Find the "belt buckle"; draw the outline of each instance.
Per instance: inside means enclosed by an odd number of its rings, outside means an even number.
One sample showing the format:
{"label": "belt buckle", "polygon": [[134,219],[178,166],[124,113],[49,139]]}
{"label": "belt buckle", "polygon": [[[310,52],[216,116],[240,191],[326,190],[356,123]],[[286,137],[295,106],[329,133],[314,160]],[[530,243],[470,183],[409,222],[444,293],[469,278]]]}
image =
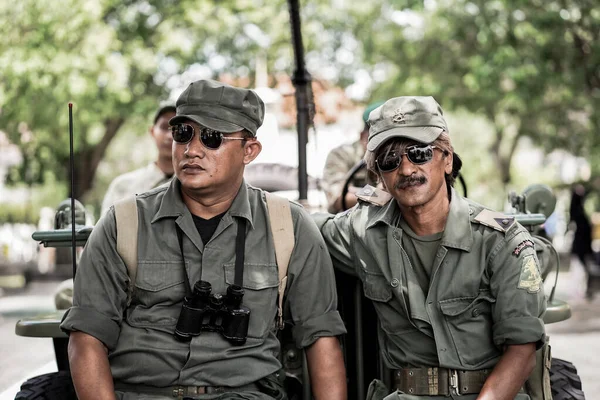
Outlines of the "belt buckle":
{"label": "belt buckle", "polygon": [[458,396],[461,396],[459,384],[459,378],[458,371],[454,369],[450,369],[449,372],[449,383],[450,387],[454,390],[454,394]]}
{"label": "belt buckle", "polygon": [[190,396],[194,396],[199,394],[203,394],[207,393],[207,386],[179,386],[173,390],[172,397],[179,399],[184,399]]}

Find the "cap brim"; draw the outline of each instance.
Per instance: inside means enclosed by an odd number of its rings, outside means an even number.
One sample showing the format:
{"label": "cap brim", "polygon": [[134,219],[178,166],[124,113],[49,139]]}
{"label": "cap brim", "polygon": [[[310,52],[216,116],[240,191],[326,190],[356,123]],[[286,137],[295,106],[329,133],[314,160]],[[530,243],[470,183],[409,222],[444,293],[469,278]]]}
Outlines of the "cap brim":
{"label": "cap brim", "polygon": [[218,131],[225,133],[231,133],[241,131],[245,129],[245,128],[235,124],[211,117],[195,115],[177,115],[169,120],[169,125],[174,125],[186,122],[187,121],[192,121],[198,124],[213,130]]}
{"label": "cap brim", "polygon": [[372,151],[376,151],[383,143],[392,138],[400,137],[409,139],[428,144],[432,143],[443,132],[443,128],[432,126],[427,126],[423,127],[399,127],[390,129],[379,133],[370,138],[367,145],[367,150]]}

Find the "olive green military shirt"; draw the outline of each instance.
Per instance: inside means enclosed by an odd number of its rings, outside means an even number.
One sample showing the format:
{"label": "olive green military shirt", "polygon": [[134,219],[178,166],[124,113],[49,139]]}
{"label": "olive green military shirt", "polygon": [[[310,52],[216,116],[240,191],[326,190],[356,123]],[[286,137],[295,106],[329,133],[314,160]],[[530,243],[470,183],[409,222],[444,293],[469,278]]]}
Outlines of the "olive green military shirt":
{"label": "olive green military shirt", "polygon": [[126,173],[118,176],[111,182],[103,199],[101,210],[101,215],[104,215],[115,202],[128,196],[145,192],[166,183],[170,181],[171,176],[166,176],[164,172],[159,168],[154,161],[146,166]]}
{"label": "olive green military shirt", "polygon": [[[322,189],[325,193],[327,198],[329,212],[333,212],[332,207],[336,199],[340,196],[349,171],[363,158],[365,152],[360,140],[349,144],[345,144],[332,149],[327,156],[323,171],[323,175],[320,184]],[[356,173],[351,183],[353,186],[362,187],[367,183],[367,179],[366,168]]]}
{"label": "olive green military shirt", "polygon": [[442,367],[464,370],[492,369],[501,356],[505,345],[532,343],[541,346],[545,328],[540,317],[545,309],[545,301],[537,257],[532,246],[522,246],[531,238],[528,232],[511,218],[495,213],[483,223],[476,218],[485,208],[460,196],[452,189],[452,200],[446,226],[435,259],[428,291],[423,290],[406,254],[401,245],[404,233],[399,226],[400,210],[393,199],[381,207],[362,201],[354,208],[335,216],[319,215],[313,216],[320,227],[336,267],[358,276],[362,282],[365,296],[373,301],[379,320],[378,338],[386,366],[393,369],[404,367]]}
{"label": "olive green military shirt", "polygon": [[[127,268],[116,250],[116,232],[113,206],[96,225],[85,247],[75,279],[73,305],[61,324],[63,330],[85,332],[102,341],[109,350],[109,358],[113,379],[123,383],[165,387],[175,385],[236,387],[256,381],[282,368],[277,358],[281,346],[276,337],[276,322],[278,287],[278,273],[264,192],[243,183],[229,210],[225,213],[211,239],[203,245],[192,218],[180,195],[180,182],[174,178],[170,185],[161,187],[137,196],[139,219],[138,242],[138,268],[133,299],[130,308],[126,306],[128,282]],[[340,335],[346,332],[337,310],[337,299],[332,265],[323,240],[315,224],[301,206],[291,203],[295,240],[295,247],[290,259],[284,307],[286,321],[292,325],[292,332],[297,345],[302,348],[310,345],[319,337]],[[243,302],[251,311],[247,342],[241,346],[233,346],[218,333],[203,331],[188,343],[178,342],[173,335],[185,293],[184,272],[192,285],[201,278],[210,282],[214,293],[224,294],[228,285],[234,283],[235,243],[238,219],[247,219],[243,284],[245,291]],[[176,224],[183,230],[184,267],[176,232]]]}

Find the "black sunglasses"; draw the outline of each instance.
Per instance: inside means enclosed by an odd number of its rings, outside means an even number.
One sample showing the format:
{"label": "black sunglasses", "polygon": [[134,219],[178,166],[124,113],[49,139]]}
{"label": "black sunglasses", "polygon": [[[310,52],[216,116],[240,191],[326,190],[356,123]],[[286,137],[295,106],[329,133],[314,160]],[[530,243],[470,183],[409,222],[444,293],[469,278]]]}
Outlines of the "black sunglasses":
{"label": "black sunglasses", "polygon": [[[199,140],[207,149],[217,149],[220,147],[224,140],[248,140],[248,138],[232,137],[224,136],[224,133],[204,127],[199,128]],[[172,136],[174,141],[180,144],[185,144],[190,142],[194,136],[196,130],[193,125],[185,124],[179,124],[171,127]]]}
{"label": "black sunglasses", "polygon": [[398,168],[402,161],[402,156],[405,155],[410,162],[416,165],[422,165],[430,162],[433,158],[434,150],[438,146],[430,145],[412,145],[414,146],[407,147],[405,152],[401,153],[394,151],[389,151],[381,154],[377,157],[376,162],[378,169],[382,172],[390,172]]}

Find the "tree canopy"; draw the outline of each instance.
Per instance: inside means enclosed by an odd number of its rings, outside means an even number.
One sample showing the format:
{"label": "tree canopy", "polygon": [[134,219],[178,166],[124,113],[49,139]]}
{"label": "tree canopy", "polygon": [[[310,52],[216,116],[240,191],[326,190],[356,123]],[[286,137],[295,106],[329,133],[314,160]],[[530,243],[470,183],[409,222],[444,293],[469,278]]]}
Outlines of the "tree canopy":
{"label": "tree canopy", "polygon": [[[160,102],[191,80],[226,73],[245,78],[252,86],[257,57],[266,60],[270,72],[292,73],[293,63],[287,2],[280,0],[180,0],[68,0],[58,3],[47,0],[25,0],[16,4],[0,3],[0,72],[0,128],[23,149],[24,163],[9,176],[13,182],[42,183],[52,178],[59,182],[68,181],[68,125],[67,102],[75,103],[76,197],[81,197],[91,189],[97,168],[112,140],[129,123],[146,123]],[[347,88],[366,81],[365,101],[407,94],[432,94],[446,110],[464,109],[488,118],[496,132],[489,151],[495,160],[503,183],[511,182],[510,162],[521,137],[527,137],[547,151],[560,147],[595,160],[600,152],[599,128],[600,86],[600,5],[594,0],[424,0],[373,0],[366,2],[342,0],[300,2],[308,71]]]}
{"label": "tree canopy", "polygon": [[[384,98],[403,93],[426,93],[434,95],[445,109],[465,108],[473,113],[483,115],[493,123],[495,134],[489,152],[495,159],[503,183],[511,182],[510,163],[520,138],[527,137],[547,151],[559,148],[588,156],[593,162],[598,156],[600,121],[597,110],[600,102],[600,5],[592,0],[567,1],[517,0],[443,0],[426,2],[423,10],[419,6],[380,14],[376,39],[364,46],[364,58],[387,66],[393,73],[375,89],[375,94]],[[408,8],[411,2],[404,2]]]}

